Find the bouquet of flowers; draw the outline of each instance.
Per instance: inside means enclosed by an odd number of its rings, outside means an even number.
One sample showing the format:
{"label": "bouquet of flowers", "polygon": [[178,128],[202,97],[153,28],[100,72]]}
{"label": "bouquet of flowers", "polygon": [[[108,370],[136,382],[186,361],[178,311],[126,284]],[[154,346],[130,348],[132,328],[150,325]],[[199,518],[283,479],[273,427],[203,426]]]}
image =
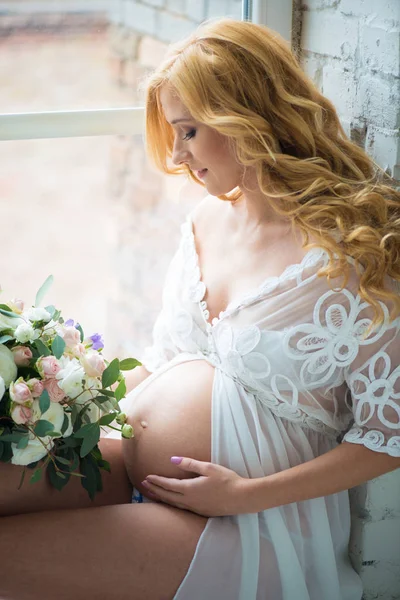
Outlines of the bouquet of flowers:
{"label": "bouquet of flowers", "polygon": [[91,499],[102,489],[100,468],[110,472],[110,464],[102,458],[98,444],[102,427],[106,426],[120,430],[123,438],[133,437],[132,427],[126,423],[126,415],[121,413],[118,402],[125,396],[126,386],[122,371],[131,370],[142,363],[132,358],[123,360],[115,359],[108,363],[102,355],[103,342],[100,334],[85,337],[81,326],[72,320],[64,321],[59,310],[51,305],[41,308],[41,302],[53,280],[51,275],[39,290],[33,307],[25,310],[23,301],[16,299],[0,305],[0,460],[24,466],[21,485],[27,468],[34,470],[29,480],[33,483],[39,480],[45,470],[51,484],[60,491],[67,484],[71,476],[78,476]]}

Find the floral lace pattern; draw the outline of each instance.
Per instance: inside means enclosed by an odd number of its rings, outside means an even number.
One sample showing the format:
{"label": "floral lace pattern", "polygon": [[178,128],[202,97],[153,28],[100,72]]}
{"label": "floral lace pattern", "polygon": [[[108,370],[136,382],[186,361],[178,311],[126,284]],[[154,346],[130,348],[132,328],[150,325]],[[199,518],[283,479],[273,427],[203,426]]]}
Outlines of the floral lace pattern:
{"label": "floral lace pattern", "polygon": [[[336,437],[354,421],[354,426],[342,437],[345,441],[360,443],[374,450],[400,457],[400,368],[397,363],[400,352],[400,320],[390,323],[387,306],[381,304],[386,319],[380,327],[372,329],[370,306],[349,288],[335,291],[317,276],[318,269],[326,265],[328,258],[323,249],[314,249],[307,253],[301,263],[289,267],[278,277],[269,277],[257,288],[237,302],[231,304],[210,323],[206,299],[206,287],[201,277],[192,224],[190,218],[181,227],[182,237],[175,268],[174,291],[166,295],[163,309],[154,329],[154,346],[146,354],[157,366],[182,352],[199,354],[254,396],[260,406],[265,406],[277,416],[294,422],[330,437]],[[347,385],[353,400],[350,406],[344,392],[338,398],[335,390]],[[257,323],[242,316],[252,314],[250,308],[257,304]],[[241,326],[234,324],[234,319],[240,312]],[[302,297],[307,295],[307,302],[302,304]]]}

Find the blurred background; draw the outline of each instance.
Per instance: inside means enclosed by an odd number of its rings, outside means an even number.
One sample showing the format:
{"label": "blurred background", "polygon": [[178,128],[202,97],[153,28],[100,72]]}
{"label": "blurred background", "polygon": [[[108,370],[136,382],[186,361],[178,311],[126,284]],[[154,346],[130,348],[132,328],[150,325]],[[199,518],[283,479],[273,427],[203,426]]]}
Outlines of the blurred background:
{"label": "blurred background", "polygon": [[[55,280],[44,301],[62,310],[65,317],[79,321],[87,334],[104,333],[106,357],[139,356],[151,340],[152,325],[161,305],[161,291],[167,265],[178,243],[180,223],[205,193],[203,188],[180,177],[167,177],[157,172],[148,164],[143,147],[143,136],[105,136],[11,141],[0,142],[1,249],[0,256],[0,284],[3,289],[0,302],[18,296],[32,305],[38,288],[51,273]],[[0,113],[10,113],[143,106],[143,93],[138,90],[140,79],[159,64],[168,44],[188,34],[205,18],[228,15],[241,19],[241,0],[213,2],[206,1],[67,0],[21,1],[0,2]]]}

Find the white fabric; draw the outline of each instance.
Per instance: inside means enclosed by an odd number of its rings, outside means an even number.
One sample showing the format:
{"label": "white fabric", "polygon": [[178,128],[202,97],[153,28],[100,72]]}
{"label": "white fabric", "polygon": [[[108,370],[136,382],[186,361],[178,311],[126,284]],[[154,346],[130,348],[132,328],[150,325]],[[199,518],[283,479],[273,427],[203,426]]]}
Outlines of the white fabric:
{"label": "white fabric", "polygon": [[[139,386],[146,386],[162,372],[183,361],[206,360],[216,368],[212,398],[212,462],[226,466],[244,477],[262,477],[308,461],[334,448],[339,435],[346,431],[343,440],[363,444],[372,450],[400,457],[399,405],[400,391],[400,319],[389,322],[366,334],[372,313],[371,308],[357,296],[357,278],[354,268],[344,291],[332,291],[325,277],[318,277],[317,272],[329,259],[322,249],[310,250],[301,263],[290,267],[279,277],[269,278],[239,303],[231,305],[210,324],[194,241],[190,215],[183,225],[181,242],[168,270],[163,295],[163,307],[154,326],[152,347],[146,349],[142,362],[152,375]],[[337,494],[287,505],[257,513],[209,519],[188,572],[175,596],[176,600],[361,600],[362,584],[348,557],[350,518],[348,491]]]}

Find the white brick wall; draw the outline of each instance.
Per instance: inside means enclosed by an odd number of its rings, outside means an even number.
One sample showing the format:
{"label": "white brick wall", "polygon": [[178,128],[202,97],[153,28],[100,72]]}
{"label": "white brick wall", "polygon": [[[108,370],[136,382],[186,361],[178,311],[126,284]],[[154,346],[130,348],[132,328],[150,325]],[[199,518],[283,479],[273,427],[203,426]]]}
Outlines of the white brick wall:
{"label": "white brick wall", "polygon": [[[295,0],[296,8],[295,14],[301,19],[300,38],[294,40],[299,52],[303,67],[320,89],[334,104],[347,134],[363,146],[379,165],[400,181],[400,0],[309,0],[302,2]],[[363,600],[400,600],[400,470],[376,479],[350,491],[352,514],[352,532],[350,546],[350,554],[354,565],[361,576],[364,588]]]}

